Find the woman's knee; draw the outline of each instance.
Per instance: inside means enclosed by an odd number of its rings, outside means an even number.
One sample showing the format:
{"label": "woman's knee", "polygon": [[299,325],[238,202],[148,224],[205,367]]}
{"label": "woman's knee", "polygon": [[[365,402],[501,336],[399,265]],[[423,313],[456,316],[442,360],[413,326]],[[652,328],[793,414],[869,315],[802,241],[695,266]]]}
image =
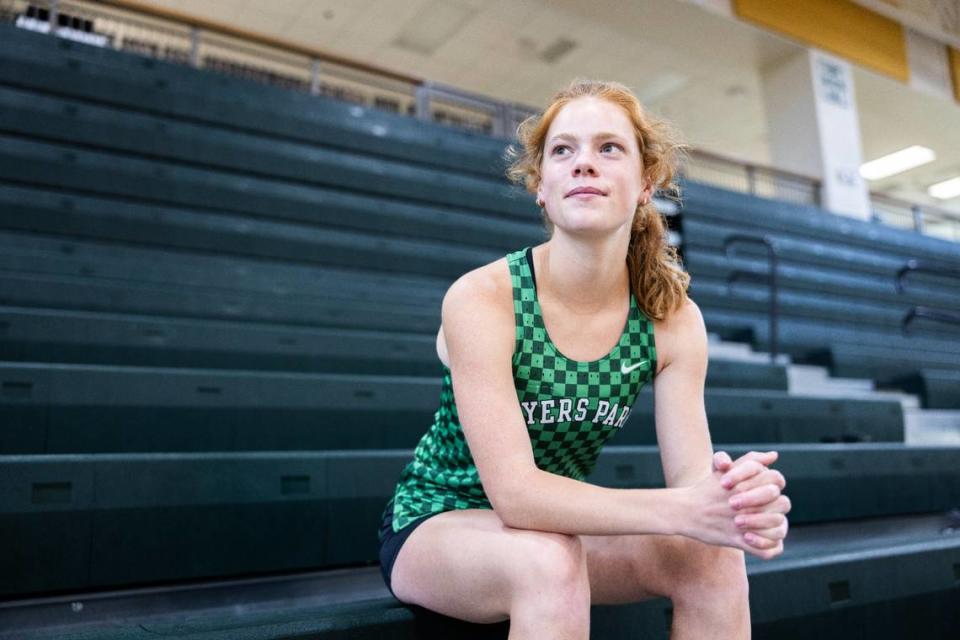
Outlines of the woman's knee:
{"label": "woman's knee", "polygon": [[522,531],[518,538],[523,541],[516,547],[517,562],[514,566],[517,586],[521,589],[531,587],[541,592],[548,589],[574,590],[589,584],[587,578],[586,551],[579,536],[547,532]]}
{"label": "woman's knee", "polygon": [[679,538],[683,541],[674,552],[676,566],[676,580],[671,598],[675,600],[687,598],[693,598],[702,604],[706,600],[732,601],[748,598],[749,590],[743,551],[730,547],[711,545],[687,538]]}
{"label": "woman's knee", "polygon": [[526,532],[524,542],[515,549],[520,559],[514,566],[515,581],[511,598],[511,617],[520,620],[552,620],[557,627],[569,630],[589,628],[591,593],[587,565],[586,550],[579,536],[541,532]]}

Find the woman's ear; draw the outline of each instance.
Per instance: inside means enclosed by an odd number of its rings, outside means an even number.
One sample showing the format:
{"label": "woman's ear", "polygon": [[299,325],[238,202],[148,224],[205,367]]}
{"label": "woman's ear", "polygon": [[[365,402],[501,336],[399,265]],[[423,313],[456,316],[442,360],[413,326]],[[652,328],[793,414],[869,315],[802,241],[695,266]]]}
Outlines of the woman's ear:
{"label": "woman's ear", "polygon": [[644,205],[649,204],[652,198],[653,185],[648,179],[644,178],[644,188],[639,196],[638,201],[640,205]]}

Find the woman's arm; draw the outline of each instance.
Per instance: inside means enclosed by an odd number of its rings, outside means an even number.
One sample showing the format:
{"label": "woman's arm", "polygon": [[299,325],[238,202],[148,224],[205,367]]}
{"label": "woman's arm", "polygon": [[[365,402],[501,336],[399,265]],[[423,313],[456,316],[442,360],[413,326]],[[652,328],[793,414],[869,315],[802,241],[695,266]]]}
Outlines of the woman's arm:
{"label": "woman's arm", "polygon": [[[515,321],[509,279],[499,281],[491,271],[484,268],[466,274],[450,287],[443,300],[442,321],[459,419],[485,491],[494,509],[503,522],[510,527],[568,533],[601,535],[650,533],[673,534],[680,532],[687,503],[681,489],[609,489],[543,471],[536,466],[526,424],[517,399],[511,363],[515,345]],[[711,461],[708,451],[707,472]]]}
{"label": "woman's arm", "polygon": [[658,357],[669,353],[668,360],[654,380],[654,410],[658,444],[667,487],[680,487],[693,485],[699,480],[711,474],[713,467],[713,451],[704,404],[704,392],[708,358],[708,344],[705,326],[699,307],[689,297],[685,304],[669,317],[669,329],[656,336]]}
{"label": "woman's arm", "polygon": [[[670,319],[670,328],[658,342],[658,355],[662,348],[670,353],[669,361],[655,379],[654,390],[656,430],[667,487],[703,487],[710,484],[709,477],[720,475],[720,486],[731,490],[742,504],[732,505],[743,524],[736,529],[736,540],[729,539],[728,513],[713,513],[708,501],[702,501],[703,492],[692,501],[678,533],[710,542],[738,547],[767,559],[783,551],[782,540],[786,534],[788,525],[784,514],[790,511],[790,500],[779,491],[786,485],[781,473],[765,468],[776,460],[777,452],[750,452],[734,463],[725,463],[724,456],[714,457],[704,404],[704,390],[708,358],[707,336],[701,312],[694,302],[690,299]],[[705,493],[714,493],[714,486]]]}

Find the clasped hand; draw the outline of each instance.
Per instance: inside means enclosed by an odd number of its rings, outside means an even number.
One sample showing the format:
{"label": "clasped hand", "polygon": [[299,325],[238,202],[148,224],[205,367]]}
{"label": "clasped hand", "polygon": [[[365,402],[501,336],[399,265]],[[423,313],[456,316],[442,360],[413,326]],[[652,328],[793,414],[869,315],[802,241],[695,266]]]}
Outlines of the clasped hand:
{"label": "clasped hand", "polygon": [[763,452],[752,451],[733,461],[726,452],[718,451],[713,456],[713,478],[719,476],[719,483],[727,496],[727,502],[732,510],[728,512],[733,518],[734,546],[764,559],[770,559],[783,553],[783,541],[787,534],[789,525],[786,516],[792,507],[789,498],[781,493],[787,484],[784,477],[779,471],[768,468],[778,457],[777,451]]}

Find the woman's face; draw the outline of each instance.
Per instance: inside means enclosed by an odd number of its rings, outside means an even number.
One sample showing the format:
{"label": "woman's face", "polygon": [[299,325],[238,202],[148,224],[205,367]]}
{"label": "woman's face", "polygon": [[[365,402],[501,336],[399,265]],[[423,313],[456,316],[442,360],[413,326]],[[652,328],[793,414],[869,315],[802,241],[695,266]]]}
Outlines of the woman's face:
{"label": "woman's face", "polygon": [[[606,100],[592,97],[581,97],[573,100],[560,109],[548,129],[541,168],[541,182],[537,192],[538,199],[544,201],[547,214],[556,227],[568,232],[593,236],[606,235],[627,225],[628,231],[638,204],[651,196],[641,177],[642,165],[638,144],[630,119],[620,107]],[[573,190],[585,187],[596,189],[600,194],[572,194]]]}

